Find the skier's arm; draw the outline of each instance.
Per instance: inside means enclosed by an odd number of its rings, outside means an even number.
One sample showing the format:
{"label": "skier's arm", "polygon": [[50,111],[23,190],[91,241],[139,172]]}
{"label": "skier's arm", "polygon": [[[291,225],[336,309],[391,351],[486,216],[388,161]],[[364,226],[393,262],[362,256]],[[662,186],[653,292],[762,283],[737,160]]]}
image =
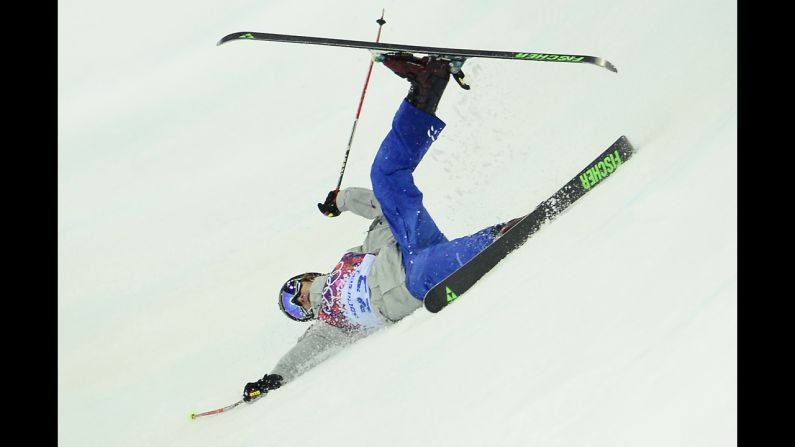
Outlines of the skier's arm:
{"label": "skier's arm", "polygon": [[328,358],[337,352],[337,348],[341,348],[354,340],[337,328],[323,322],[316,322],[300,337],[296,345],[287,352],[277,363],[271,374],[277,374],[283,377],[283,383],[287,383]]}
{"label": "skier's arm", "polygon": [[350,211],[358,215],[368,219],[374,219],[382,214],[381,207],[374,195],[371,189],[356,187],[351,187],[340,190],[337,195],[336,200],[336,204],[340,211]]}
{"label": "skier's arm", "polygon": [[323,322],[316,322],[299,338],[297,344],[280,359],[270,374],[266,374],[263,378],[255,382],[249,382],[244,387],[243,400],[249,402],[272,390],[279,388],[338,352],[341,348],[357,339],[347,335],[339,329]]}

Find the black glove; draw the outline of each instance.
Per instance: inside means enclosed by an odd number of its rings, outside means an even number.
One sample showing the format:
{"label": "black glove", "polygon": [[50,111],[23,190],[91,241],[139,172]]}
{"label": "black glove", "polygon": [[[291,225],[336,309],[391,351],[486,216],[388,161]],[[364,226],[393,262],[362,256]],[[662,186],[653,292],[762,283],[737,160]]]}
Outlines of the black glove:
{"label": "black glove", "polygon": [[243,401],[248,402],[257,398],[271,390],[279,388],[283,379],[282,376],[275,374],[270,375],[266,374],[263,378],[255,382],[250,382],[246,384],[244,388]]}
{"label": "black glove", "polygon": [[334,190],[329,192],[324,203],[318,203],[317,205],[319,210],[325,215],[329,217],[335,217],[340,215],[341,213],[336,204],[336,197],[340,190]]}

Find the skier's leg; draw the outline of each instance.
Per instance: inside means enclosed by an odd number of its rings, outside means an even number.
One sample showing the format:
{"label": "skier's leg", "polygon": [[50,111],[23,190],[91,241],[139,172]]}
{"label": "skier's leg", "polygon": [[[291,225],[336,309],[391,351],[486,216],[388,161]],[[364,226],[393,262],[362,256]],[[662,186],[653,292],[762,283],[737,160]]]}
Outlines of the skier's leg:
{"label": "skier's leg", "polygon": [[406,285],[411,294],[418,299],[423,299],[428,290],[451,274],[494,241],[502,233],[519,219],[489,227],[471,235],[449,241],[438,228],[422,202],[423,195],[414,183],[413,172],[445,125],[442,121],[411,106],[404,100],[395,116],[392,129],[383,142],[372,165],[371,178],[374,193],[403,254],[403,263],[407,278]]}
{"label": "skier's leg", "polygon": [[450,242],[438,228],[422,202],[422,194],[414,183],[413,172],[445,126],[444,122],[435,116],[435,112],[450,75],[448,62],[426,58],[418,59],[409,54],[389,56],[382,62],[398,75],[409,80],[412,84],[409,93],[393,119],[392,128],[379,149],[372,166],[371,177],[374,193],[378,201],[403,254],[403,263],[407,276],[407,286],[414,297],[422,300],[426,290],[478,253],[494,239],[493,230],[487,230]]}
{"label": "skier's leg", "polygon": [[434,286],[445,279],[493,242],[499,233],[500,225],[496,225],[484,229],[473,234],[427,247],[421,250],[412,257],[412,262],[406,270],[406,286],[410,293],[418,299],[422,300],[427,292]]}
{"label": "skier's leg", "polygon": [[413,172],[445,125],[443,121],[416,108],[404,100],[393,119],[392,128],[382,143],[371,168],[371,179],[374,193],[380,204],[385,217],[403,253],[403,263],[407,270],[415,253],[425,247],[447,241],[422,203],[423,195],[414,183]]}
{"label": "skier's leg", "polygon": [[394,117],[391,130],[383,142],[374,160],[371,173],[374,194],[379,201],[387,221],[403,253],[404,266],[410,265],[412,255],[419,250],[430,245],[447,241],[423,205],[422,194],[414,183],[413,172],[446,124],[434,115],[450,76],[450,62],[426,57],[421,59],[407,53],[385,55],[381,60],[390,70],[411,83],[410,90]]}
{"label": "skier's leg", "polygon": [[501,237],[522,219],[523,216],[488,227],[471,235],[425,247],[413,255],[411,264],[406,268],[406,285],[411,294],[417,298],[422,300],[427,292],[465,264],[496,240]]}

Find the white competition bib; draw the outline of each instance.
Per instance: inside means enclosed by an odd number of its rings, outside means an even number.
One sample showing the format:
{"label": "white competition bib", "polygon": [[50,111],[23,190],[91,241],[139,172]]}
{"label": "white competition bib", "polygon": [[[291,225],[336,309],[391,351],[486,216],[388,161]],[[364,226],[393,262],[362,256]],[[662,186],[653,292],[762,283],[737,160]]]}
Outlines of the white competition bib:
{"label": "white competition bib", "polygon": [[318,319],[340,328],[354,331],[369,328],[377,328],[384,324],[377,314],[377,310],[371,306],[370,297],[370,290],[367,283],[367,276],[375,260],[375,256],[371,254],[362,254],[346,253],[329,276],[322,293],[323,301]]}

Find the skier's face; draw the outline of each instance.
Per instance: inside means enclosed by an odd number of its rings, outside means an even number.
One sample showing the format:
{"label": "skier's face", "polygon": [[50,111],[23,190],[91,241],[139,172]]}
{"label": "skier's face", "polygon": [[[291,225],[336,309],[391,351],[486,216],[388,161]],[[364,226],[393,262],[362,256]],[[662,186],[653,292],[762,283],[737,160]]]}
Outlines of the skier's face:
{"label": "skier's face", "polygon": [[308,311],[311,307],[310,301],[309,299],[310,289],[312,282],[310,281],[302,281],[302,284],[300,292],[298,296],[295,300],[301,307]]}

